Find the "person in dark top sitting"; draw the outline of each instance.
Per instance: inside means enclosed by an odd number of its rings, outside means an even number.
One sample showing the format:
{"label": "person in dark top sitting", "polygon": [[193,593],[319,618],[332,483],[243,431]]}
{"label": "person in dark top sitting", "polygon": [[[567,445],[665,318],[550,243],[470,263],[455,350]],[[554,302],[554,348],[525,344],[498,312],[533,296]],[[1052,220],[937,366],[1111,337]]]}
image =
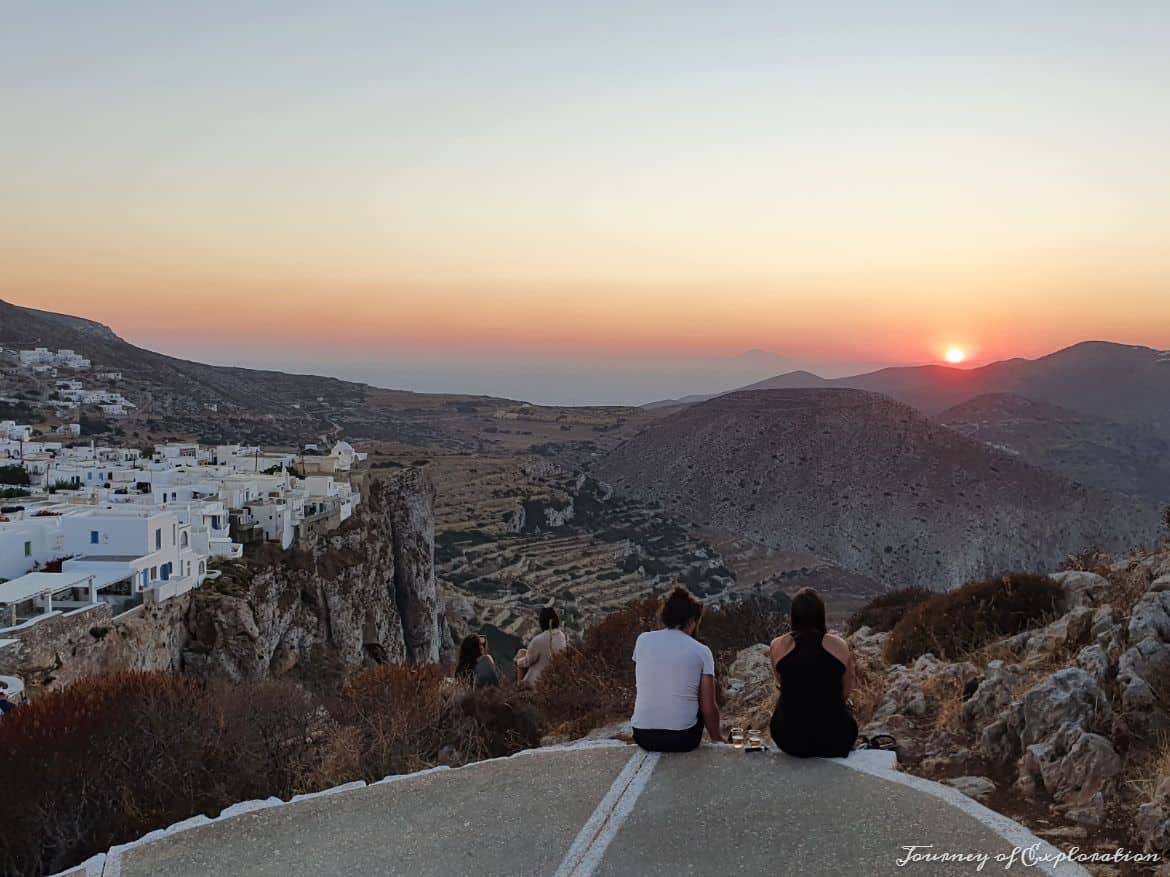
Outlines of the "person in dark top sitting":
{"label": "person in dark top sitting", "polygon": [[770,725],[772,739],[781,750],[796,757],[845,757],[851,751],[857,738],[858,728],[846,702],[854,684],[854,661],[848,644],[839,636],[827,631],[824,603],[814,590],[805,587],[794,596],[791,607],[791,631],[773,640],[770,647],[771,664],[780,688],[780,695]]}
{"label": "person in dark top sitting", "polygon": [[465,637],[462,641],[455,673],[456,678],[469,684],[476,688],[498,686],[500,679],[494,660],[488,652],[488,643],[486,637],[472,634]]}
{"label": "person in dark top sitting", "polygon": [[7,693],[4,689],[0,689],[0,719],[16,708],[16,704],[8,699]]}

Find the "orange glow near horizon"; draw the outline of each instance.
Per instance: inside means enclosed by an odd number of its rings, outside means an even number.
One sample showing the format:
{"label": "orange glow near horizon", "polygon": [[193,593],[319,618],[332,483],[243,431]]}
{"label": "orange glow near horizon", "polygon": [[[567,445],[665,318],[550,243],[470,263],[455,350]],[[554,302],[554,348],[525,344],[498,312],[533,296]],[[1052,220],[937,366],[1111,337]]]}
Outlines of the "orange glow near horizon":
{"label": "orange glow near horizon", "polygon": [[1170,129],[1158,98],[1170,90],[1170,15],[1132,15],[1104,3],[1052,24],[1048,10],[991,4],[838,8],[815,4],[757,4],[751,13],[717,15],[685,2],[669,16],[638,4],[569,5],[554,12],[522,4],[369,4],[323,23],[305,9],[78,4],[64,17],[42,4],[24,4],[8,15],[0,157],[7,169],[0,215],[0,299],[99,320],[137,345],[228,362],[257,350],[311,358],[454,355],[648,364],[767,351],[809,365],[938,363],[957,347],[967,367],[1098,339],[1170,349]]}

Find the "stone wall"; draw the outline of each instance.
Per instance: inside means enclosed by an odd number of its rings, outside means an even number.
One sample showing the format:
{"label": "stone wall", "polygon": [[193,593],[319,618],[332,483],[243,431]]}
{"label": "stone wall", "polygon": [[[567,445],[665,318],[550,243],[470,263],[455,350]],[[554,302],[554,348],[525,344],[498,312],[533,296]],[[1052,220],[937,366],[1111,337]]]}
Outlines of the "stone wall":
{"label": "stone wall", "polygon": [[47,620],[22,631],[18,637],[19,644],[0,651],[0,673],[21,676],[31,690],[68,684],[89,675],[122,671],[181,670],[181,650],[186,639],[185,618],[190,596],[185,595],[155,606],[141,606],[115,618],[106,604]]}

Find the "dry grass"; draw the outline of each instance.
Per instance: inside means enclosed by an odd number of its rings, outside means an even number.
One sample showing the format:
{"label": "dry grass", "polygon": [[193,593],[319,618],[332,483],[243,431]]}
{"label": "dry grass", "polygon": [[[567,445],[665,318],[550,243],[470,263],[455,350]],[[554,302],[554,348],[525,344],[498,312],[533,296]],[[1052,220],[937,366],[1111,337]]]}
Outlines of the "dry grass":
{"label": "dry grass", "polygon": [[855,654],[855,685],[850,697],[855,719],[861,727],[869,722],[886,693],[886,665],[878,660],[870,659]]}
{"label": "dry grass", "polygon": [[1131,753],[1125,764],[1122,776],[1123,785],[1141,802],[1152,801],[1160,784],[1170,777],[1170,734],[1163,733],[1159,735],[1153,746],[1141,753]]}
{"label": "dry grass", "polygon": [[1151,571],[1132,560],[1124,569],[1116,571],[1111,570],[1105,575],[1110,585],[1107,595],[1106,601],[1124,614],[1129,615],[1137,601],[1147,592],[1152,581]]}
{"label": "dry grass", "polygon": [[949,675],[936,675],[928,678],[923,685],[923,691],[927,699],[928,706],[932,708],[931,722],[934,730],[958,732],[964,729],[962,712],[963,700],[963,685],[957,677]]}

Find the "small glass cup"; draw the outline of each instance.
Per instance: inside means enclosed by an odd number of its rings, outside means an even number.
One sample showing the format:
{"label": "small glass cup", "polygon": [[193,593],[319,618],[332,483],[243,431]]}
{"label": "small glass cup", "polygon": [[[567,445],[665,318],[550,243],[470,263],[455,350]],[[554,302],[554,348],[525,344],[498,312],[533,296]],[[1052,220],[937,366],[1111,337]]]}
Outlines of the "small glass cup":
{"label": "small glass cup", "polygon": [[746,744],[745,748],[747,752],[762,751],[764,747],[762,732],[754,729],[749,729],[746,733]]}
{"label": "small glass cup", "polygon": [[730,728],[729,737],[730,743],[735,749],[740,750],[744,748],[745,740],[744,729],[737,727]]}

